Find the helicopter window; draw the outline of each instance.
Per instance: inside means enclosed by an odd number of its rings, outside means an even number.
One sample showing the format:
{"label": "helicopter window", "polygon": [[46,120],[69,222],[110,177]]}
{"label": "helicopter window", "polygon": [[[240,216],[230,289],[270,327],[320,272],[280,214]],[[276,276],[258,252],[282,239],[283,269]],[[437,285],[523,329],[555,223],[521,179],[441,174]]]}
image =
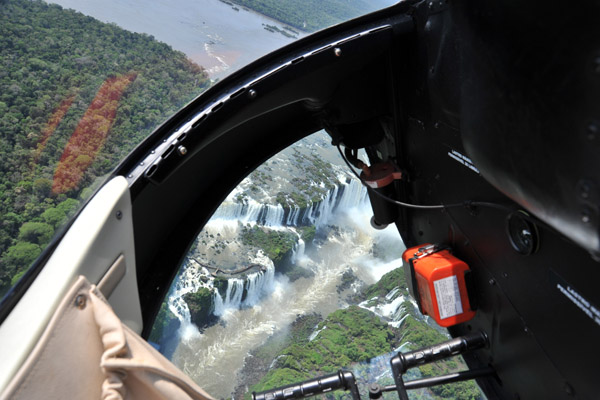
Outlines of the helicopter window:
{"label": "helicopter window", "polygon": [[176,2],[148,4],[140,8],[137,2],[112,0],[112,4],[87,1],[57,0],[48,3],[37,0],[9,0],[3,2],[0,15],[0,298],[4,296],[21,278],[83,204],[125,156],[165,120],[215,82],[259,57],[311,32],[391,4],[390,0],[380,0],[368,5],[362,2],[316,1],[307,7],[264,0],[259,2],[214,0],[200,3],[181,0]]}
{"label": "helicopter window", "polygon": [[[388,359],[398,351],[446,340],[446,334],[429,325],[427,319],[418,316],[414,303],[409,297],[401,265],[401,257],[404,247],[394,226],[378,232],[369,226],[371,211],[365,189],[349,171],[324,132],[319,132],[300,141],[274,156],[254,171],[233,190],[195,240],[160,310],[149,339],[161,352],[216,398],[243,398],[245,393],[265,390],[332,372],[344,367],[353,371],[363,389],[376,378],[379,384],[393,384]],[[449,398],[479,398],[479,390],[473,382],[444,388]],[[425,376],[465,368],[461,360],[452,360],[414,372]],[[441,398],[442,389],[434,388],[432,392],[421,391],[418,398]]]}
{"label": "helicopter window", "polygon": [[68,221],[122,159],[163,121],[209,86],[210,79],[206,71],[180,53],[148,36],[127,31],[113,24],[107,24],[59,6],[38,1],[12,0],[3,2],[0,14],[0,204],[0,296],[4,296],[19,280]]}

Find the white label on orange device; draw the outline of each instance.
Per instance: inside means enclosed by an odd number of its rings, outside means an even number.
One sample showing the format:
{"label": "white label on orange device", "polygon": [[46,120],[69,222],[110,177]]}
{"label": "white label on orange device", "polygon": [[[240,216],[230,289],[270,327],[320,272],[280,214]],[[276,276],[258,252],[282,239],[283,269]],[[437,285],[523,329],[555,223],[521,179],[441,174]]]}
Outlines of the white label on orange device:
{"label": "white label on orange device", "polygon": [[434,285],[440,318],[443,319],[451,317],[462,313],[463,312],[457,277],[453,275],[446,278],[434,281]]}

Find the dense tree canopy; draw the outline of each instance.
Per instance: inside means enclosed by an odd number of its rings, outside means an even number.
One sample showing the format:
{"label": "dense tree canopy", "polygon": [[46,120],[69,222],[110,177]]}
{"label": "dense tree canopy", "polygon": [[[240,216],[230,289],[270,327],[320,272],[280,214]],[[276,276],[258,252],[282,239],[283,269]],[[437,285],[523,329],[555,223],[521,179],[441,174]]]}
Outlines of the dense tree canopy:
{"label": "dense tree canopy", "polygon": [[91,193],[90,187],[113,169],[119,161],[157,126],[206,88],[210,82],[203,69],[169,46],[146,35],[129,32],[113,24],[102,23],[88,16],[35,0],[0,0],[0,295],[6,291],[16,276],[20,276],[50,240],[55,230],[73,214],[81,200]]}

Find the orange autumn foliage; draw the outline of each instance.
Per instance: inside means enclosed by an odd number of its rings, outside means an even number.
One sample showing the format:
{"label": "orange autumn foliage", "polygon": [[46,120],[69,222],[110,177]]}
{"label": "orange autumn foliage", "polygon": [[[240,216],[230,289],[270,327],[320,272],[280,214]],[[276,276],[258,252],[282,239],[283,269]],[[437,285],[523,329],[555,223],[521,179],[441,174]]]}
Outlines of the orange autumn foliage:
{"label": "orange autumn foliage", "polygon": [[39,142],[36,150],[33,157],[34,163],[37,163],[40,155],[44,149],[48,141],[66,114],[75,98],[74,94],[63,100],[57,109],[55,110],[42,130],[41,134],[41,138]]}
{"label": "orange autumn foliage", "polygon": [[103,83],[89,107],[81,119],[67,144],[55,170],[52,188],[53,193],[57,194],[66,192],[78,186],[85,172],[93,162],[96,156],[103,146],[107,138],[114,121],[121,96],[130,83],[134,81],[137,76],[134,72],[126,75],[109,78]]}

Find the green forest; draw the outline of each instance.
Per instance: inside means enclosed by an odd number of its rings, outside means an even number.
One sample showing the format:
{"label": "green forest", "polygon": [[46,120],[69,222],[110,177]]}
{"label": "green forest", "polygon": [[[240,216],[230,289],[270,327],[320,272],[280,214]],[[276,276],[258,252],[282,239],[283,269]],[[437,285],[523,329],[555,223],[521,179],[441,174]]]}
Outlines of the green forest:
{"label": "green forest", "polygon": [[306,32],[313,32],[324,28],[353,18],[375,10],[383,6],[382,2],[365,0],[330,0],[326,1],[316,0],[305,0],[301,1],[293,0],[230,0],[234,3],[248,8],[279,21]]}
{"label": "green forest", "polygon": [[211,84],[205,71],[181,53],[147,35],[129,32],[113,24],[106,24],[76,12],[35,0],[0,0],[0,144],[0,295],[4,294],[38,256],[67,218],[77,211],[80,204],[118,163],[127,154],[161,123],[176,111],[207,88]]}

